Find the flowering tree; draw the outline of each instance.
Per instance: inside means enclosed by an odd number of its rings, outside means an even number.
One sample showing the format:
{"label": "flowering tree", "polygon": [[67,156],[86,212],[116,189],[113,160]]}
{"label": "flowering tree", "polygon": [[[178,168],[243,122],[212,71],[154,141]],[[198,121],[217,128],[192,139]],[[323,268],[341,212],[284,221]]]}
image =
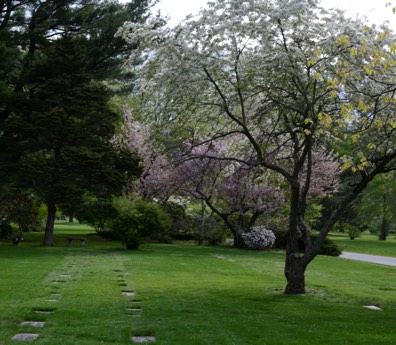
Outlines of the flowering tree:
{"label": "flowering tree", "polygon": [[136,152],[142,160],[143,169],[137,186],[133,181],[134,186],[130,186],[132,191],[136,192],[146,199],[156,199],[161,203],[166,202],[175,192],[179,187],[181,183],[178,173],[170,163],[166,155],[150,141],[150,129],[142,123],[133,118],[132,109],[128,108],[124,108],[124,121],[120,133],[114,139],[118,142],[125,144],[132,152]]}
{"label": "flowering tree", "polygon": [[[284,207],[284,198],[282,189],[276,183],[270,174],[264,174],[260,168],[228,160],[221,160],[222,155],[230,146],[216,148],[216,145],[202,145],[191,150],[188,160],[183,161],[178,167],[179,173],[184,179],[180,190],[201,200],[215,213],[220,216],[231,231],[234,238],[234,247],[245,248],[244,234],[250,232],[258,217],[263,214],[270,215]],[[208,154],[213,158],[204,158]]]}
{"label": "flowering tree", "polygon": [[[126,40],[139,44],[141,54],[146,54],[148,61],[138,72],[139,80],[137,91],[143,97],[142,110],[154,125],[173,138],[188,135],[194,146],[206,145],[210,142],[234,142],[233,149],[226,152],[221,159],[255,167],[259,166],[278,174],[288,185],[289,205],[289,235],[286,253],[285,274],[287,281],[285,293],[300,294],[305,292],[305,270],[318,253],[320,246],[346,206],[358,196],[375,176],[396,168],[396,122],[394,109],[395,99],[395,37],[384,27],[378,30],[366,26],[360,21],[346,20],[339,11],[327,11],[319,7],[317,0],[280,0],[270,1],[218,0],[209,3],[197,18],[190,18],[173,29],[156,30],[153,22],[142,25],[127,23],[119,32]],[[343,171],[353,175],[353,183],[347,184],[339,203],[333,206],[316,239],[311,241],[305,219],[315,178],[315,159],[324,152],[331,152],[341,160]],[[305,243],[305,251],[300,253],[298,243],[300,235]],[[207,152],[201,158],[220,159]],[[334,194],[338,189],[331,189],[327,193]]]}
{"label": "flowering tree", "polygon": [[264,213],[269,214],[284,205],[283,194],[280,187],[276,187],[269,176],[264,176],[258,168],[229,161],[225,161],[203,158],[204,153],[221,158],[225,151],[230,149],[231,143],[214,146],[210,145],[201,145],[195,148],[190,144],[186,144],[181,147],[190,152],[186,159],[183,150],[172,151],[172,155],[166,155],[150,141],[150,130],[143,124],[134,120],[130,109],[125,109],[125,121],[123,127],[121,139],[128,145],[133,152],[138,152],[143,161],[143,170],[138,185],[134,188],[143,198],[154,199],[161,203],[166,202],[171,196],[184,195],[202,201],[204,206],[208,206],[211,210],[222,218],[233,234],[235,247],[245,247],[242,235],[250,230],[259,216]]}

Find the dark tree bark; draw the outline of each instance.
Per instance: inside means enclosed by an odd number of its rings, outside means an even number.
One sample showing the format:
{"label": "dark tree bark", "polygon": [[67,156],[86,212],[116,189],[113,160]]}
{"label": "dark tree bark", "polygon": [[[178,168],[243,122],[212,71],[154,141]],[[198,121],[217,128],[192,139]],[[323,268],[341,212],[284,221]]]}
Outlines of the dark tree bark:
{"label": "dark tree bark", "polygon": [[234,235],[234,242],[233,247],[238,248],[245,248],[246,246],[242,236],[242,233],[240,232],[235,232]]}
{"label": "dark tree bark", "polygon": [[307,266],[300,255],[298,239],[299,235],[298,226],[300,199],[300,187],[298,181],[296,180],[291,185],[290,211],[289,218],[289,233],[286,251],[286,257],[284,273],[287,280],[287,285],[285,289],[285,294],[305,294],[305,270]]}
{"label": "dark tree bark", "polygon": [[287,294],[291,294],[295,295],[300,294],[305,294],[305,274],[306,266],[298,253],[286,254],[285,271],[285,276],[287,280],[287,284],[284,293]]}
{"label": "dark tree bark", "polygon": [[52,246],[54,243],[54,228],[56,213],[56,206],[54,202],[53,201],[49,201],[48,203],[47,201],[47,209],[48,211],[44,238],[43,245],[46,246]]}
{"label": "dark tree bark", "polygon": [[387,210],[387,198],[386,191],[385,191],[382,198],[382,219],[381,230],[379,238],[379,240],[383,240],[384,242],[387,238],[388,230]]}
{"label": "dark tree bark", "polygon": [[234,242],[232,247],[239,248],[246,248],[246,246],[242,236],[242,234],[249,230],[252,225],[253,225],[257,218],[262,212],[256,211],[251,220],[247,226],[244,225],[244,214],[240,214],[238,221],[234,222],[230,219],[233,213],[224,213],[215,207],[211,201],[210,198],[206,197],[201,193],[202,199],[205,203],[205,205],[209,207],[211,211],[221,217],[227,226],[231,231],[233,235]]}
{"label": "dark tree bark", "polygon": [[379,240],[381,240],[385,241],[387,239],[388,229],[388,222],[384,214],[382,218],[381,230],[379,238]]}
{"label": "dark tree bark", "polygon": [[202,245],[204,241],[204,237],[206,221],[206,203],[204,199],[201,199],[201,217],[200,232],[198,241],[198,245]]}
{"label": "dark tree bark", "polygon": [[73,209],[69,209],[69,223],[73,223],[74,221],[74,211]]}

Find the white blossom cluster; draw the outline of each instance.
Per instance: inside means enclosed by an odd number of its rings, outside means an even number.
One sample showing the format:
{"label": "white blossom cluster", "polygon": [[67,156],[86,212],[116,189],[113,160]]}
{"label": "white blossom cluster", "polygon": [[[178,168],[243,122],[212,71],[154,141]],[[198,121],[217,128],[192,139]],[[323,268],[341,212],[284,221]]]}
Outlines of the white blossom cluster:
{"label": "white blossom cluster", "polygon": [[273,247],[276,238],[273,231],[267,229],[263,226],[253,226],[251,231],[242,235],[245,244],[248,248],[255,249],[264,249]]}

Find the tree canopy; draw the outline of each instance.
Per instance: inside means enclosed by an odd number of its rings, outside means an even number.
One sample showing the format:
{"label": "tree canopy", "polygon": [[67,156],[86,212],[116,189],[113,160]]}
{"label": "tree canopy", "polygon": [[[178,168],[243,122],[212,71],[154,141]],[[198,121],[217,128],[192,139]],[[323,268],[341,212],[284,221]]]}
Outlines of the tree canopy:
{"label": "tree canopy", "polygon": [[123,4],[113,1],[87,0],[64,0],[60,1],[4,1],[0,3],[0,32],[1,38],[0,53],[7,57],[0,62],[1,83],[0,88],[0,121],[1,169],[2,184],[8,183],[18,190],[33,190],[48,206],[48,215],[44,245],[53,245],[53,225],[57,206],[78,202],[86,192],[100,196],[120,193],[127,180],[140,172],[138,156],[126,147],[117,144],[114,138],[121,115],[110,102],[114,93],[122,91],[126,81],[133,76],[122,68],[123,60],[134,45],[113,36],[124,20],[143,22],[148,18],[151,1],[144,0]]}
{"label": "tree canopy", "polygon": [[[158,130],[157,137],[162,133],[180,142],[188,141],[191,148],[227,141],[233,143],[233,149],[225,151],[223,157],[214,157],[208,150],[201,154],[201,158],[227,160],[251,166],[260,166],[277,174],[287,183],[290,209],[289,222],[289,236],[286,256],[285,275],[287,279],[286,293],[305,293],[305,269],[318,253],[320,246],[345,207],[355,199],[375,176],[396,169],[394,93],[395,50],[393,33],[385,26],[379,28],[371,27],[359,20],[346,20],[340,11],[326,11],[314,0],[287,0],[265,1],[217,0],[208,4],[198,17],[188,19],[173,29],[157,28],[155,21],[142,24],[126,23],[119,33],[127,42],[138,44],[139,48],[130,57],[131,63],[144,57],[147,61],[138,71],[138,84],[136,91],[142,99],[142,113]],[[354,178],[346,181],[338,204],[334,205],[315,240],[311,240],[305,219],[310,200],[310,192],[319,176],[314,164],[322,156],[328,156],[342,165],[335,177],[339,178],[348,171]],[[300,236],[305,243],[305,251],[300,253],[298,243]],[[337,194],[338,188],[328,190],[328,195]],[[185,155],[195,155],[193,148]]]}

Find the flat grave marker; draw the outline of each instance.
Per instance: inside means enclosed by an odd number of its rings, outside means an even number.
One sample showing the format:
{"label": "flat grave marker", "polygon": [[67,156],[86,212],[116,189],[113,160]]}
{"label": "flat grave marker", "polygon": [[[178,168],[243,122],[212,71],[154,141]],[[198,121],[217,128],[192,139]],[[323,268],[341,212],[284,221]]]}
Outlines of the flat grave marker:
{"label": "flat grave marker", "polygon": [[23,326],[30,326],[40,328],[44,327],[45,323],[46,322],[40,321],[24,321],[20,324]]}
{"label": "flat grave marker", "polygon": [[130,296],[128,297],[132,296],[135,296],[135,292],[133,291],[122,291],[122,295],[125,296]]}
{"label": "flat grave marker", "polygon": [[12,337],[12,340],[25,341],[32,341],[38,338],[39,335],[35,333],[19,333]]}
{"label": "flat grave marker", "polygon": [[152,342],[156,341],[156,337],[154,336],[132,336],[132,338],[131,338],[134,343],[145,343]]}

